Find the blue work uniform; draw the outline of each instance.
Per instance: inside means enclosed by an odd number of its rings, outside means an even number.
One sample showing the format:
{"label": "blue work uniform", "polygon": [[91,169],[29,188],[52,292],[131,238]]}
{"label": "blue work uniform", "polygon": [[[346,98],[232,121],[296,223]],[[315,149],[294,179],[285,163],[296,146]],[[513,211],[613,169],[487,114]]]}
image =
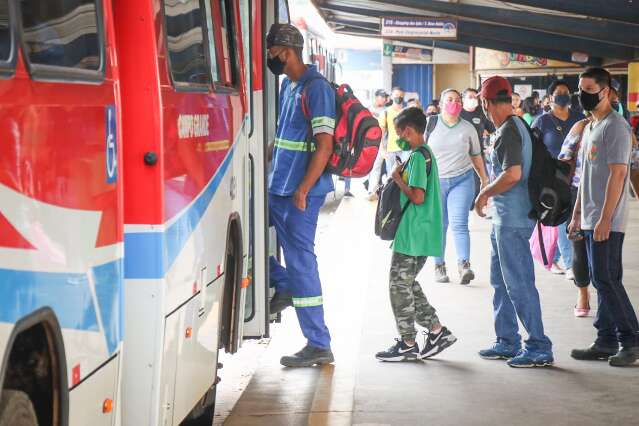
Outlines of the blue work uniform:
{"label": "blue work uniform", "polygon": [[[326,194],[334,190],[332,178],[329,173],[324,173],[308,193],[306,211],[301,211],[294,206],[292,197],[304,178],[313,152],[316,148],[316,143],[311,141],[310,152],[307,140],[310,133],[314,135],[322,133],[333,135],[335,126],[335,94],[328,82],[321,77],[314,66],[309,67],[297,83],[285,78],[280,91],[280,112],[275,139],[272,170],[269,176],[269,204],[270,222],[275,228],[283,250],[286,268],[281,265],[272,256],[270,260],[270,283],[280,292],[291,294],[302,331],[311,346],[324,349],[330,348],[330,335],[324,320],[323,300],[314,245],[318,216]],[[306,106],[307,118],[302,107],[303,100]],[[304,87],[304,100],[301,94]]]}

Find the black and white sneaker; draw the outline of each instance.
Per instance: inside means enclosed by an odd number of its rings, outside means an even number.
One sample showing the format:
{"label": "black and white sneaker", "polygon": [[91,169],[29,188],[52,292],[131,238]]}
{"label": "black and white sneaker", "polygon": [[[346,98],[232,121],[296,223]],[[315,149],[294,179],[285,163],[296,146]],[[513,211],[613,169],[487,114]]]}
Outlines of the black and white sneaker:
{"label": "black and white sneaker", "polygon": [[375,356],[378,360],[383,361],[390,362],[413,361],[418,359],[419,349],[416,343],[412,346],[407,345],[402,339],[396,339],[396,344],[390,347],[388,350],[379,352]]}
{"label": "black and white sneaker", "polygon": [[438,354],[456,342],[457,338],[445,327],[441,327],[443,328],[436,334],[429,332],[424,332],[425,340],[423,348],[419,354],[419,359],[426,359]]}

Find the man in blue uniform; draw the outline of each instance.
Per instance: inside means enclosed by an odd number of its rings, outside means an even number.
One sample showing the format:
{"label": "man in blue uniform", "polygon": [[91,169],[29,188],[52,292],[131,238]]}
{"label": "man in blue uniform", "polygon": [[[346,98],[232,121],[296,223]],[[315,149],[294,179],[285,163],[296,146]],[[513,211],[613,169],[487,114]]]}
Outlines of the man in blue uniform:
{"label": "man in blue uniform", "polygon": [[330,345],[330,335],[324,320],[322,293],[314,247],[314,243],[319,212],[327,193],[334,190],[332,178],[325,170],[327,162],[333,151],[333,137],[335,125],[335,94],[328,82],[318,73],[315,67],[305,65],[302,58],[304,38],[296,28],[288,24],[273,24],[265,40],[268,51],[268,67],[276,75],[285,74],[280,93],[279,106],[280,111],[273,151],[273,163],[269,181],[269,205],[271,225],[275,227],[278,238],[282,246],[286,269],[273,258],[270,259],[271,284],[277,289],[271,304],[272,312],[277,312],[294,305],[303,334],[307,340],[307,345],[295,355],[282,357],[281,364],[288,367],[306,367],[334,362]]}

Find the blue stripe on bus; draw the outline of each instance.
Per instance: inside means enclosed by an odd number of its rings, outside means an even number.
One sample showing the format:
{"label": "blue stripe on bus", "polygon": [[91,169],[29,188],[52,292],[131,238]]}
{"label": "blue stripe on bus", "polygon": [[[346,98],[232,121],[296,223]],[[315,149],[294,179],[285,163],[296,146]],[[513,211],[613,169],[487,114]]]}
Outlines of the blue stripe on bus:
{"label": "blue stripe on bus", "polygon": [[[78,330],[99,332],[97,315],[89,284],[89,275],[80,273],[55,273],[0,269],[0,322],[13,323],[42,307],[50,307],[55,313],[62,328]],[[122,338],[123,326],[123,293],[122,289],[123,277],[123,261],[120,260],[91,268],[97,299],[109,354],[113,354]]]}
{"label": "blue stripe on bus", "polygon": [[211,180],[200,195],[187,210],[183,212],[180,216],[169,228],[164,231],[136,233],[125,233],[124,239],[125,243],[125,254],[124,273],[126,279],[160,279],[164,277],[181,251],[203,216],[219,186],[232,160],[235,147],[235,143]]}

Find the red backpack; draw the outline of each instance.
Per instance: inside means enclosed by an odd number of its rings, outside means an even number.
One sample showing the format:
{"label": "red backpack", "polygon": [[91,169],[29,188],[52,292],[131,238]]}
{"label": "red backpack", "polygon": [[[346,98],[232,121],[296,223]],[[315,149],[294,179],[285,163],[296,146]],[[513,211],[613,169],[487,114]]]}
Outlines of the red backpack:
{"label": "red backpack", "polygon": [[[369,174],[377,156],[382,136],[382,132],[377,119],[373,117],[370,111],[364,107],[354,94],[350,86],[346,84],[338,86],[329,82],[330,86],[335,90],[336,112],[333,153],[329,159],[326,170],[335,175],[346,177],[363,177]],[[320,77],[314,77],[305,81],[302,91],[302,109],[305,117],[310,121],[310,116],[306,101],[306,85],[315,79],[324,79]],[[308,152],[311,152],[312,130],[307,141]]]}

